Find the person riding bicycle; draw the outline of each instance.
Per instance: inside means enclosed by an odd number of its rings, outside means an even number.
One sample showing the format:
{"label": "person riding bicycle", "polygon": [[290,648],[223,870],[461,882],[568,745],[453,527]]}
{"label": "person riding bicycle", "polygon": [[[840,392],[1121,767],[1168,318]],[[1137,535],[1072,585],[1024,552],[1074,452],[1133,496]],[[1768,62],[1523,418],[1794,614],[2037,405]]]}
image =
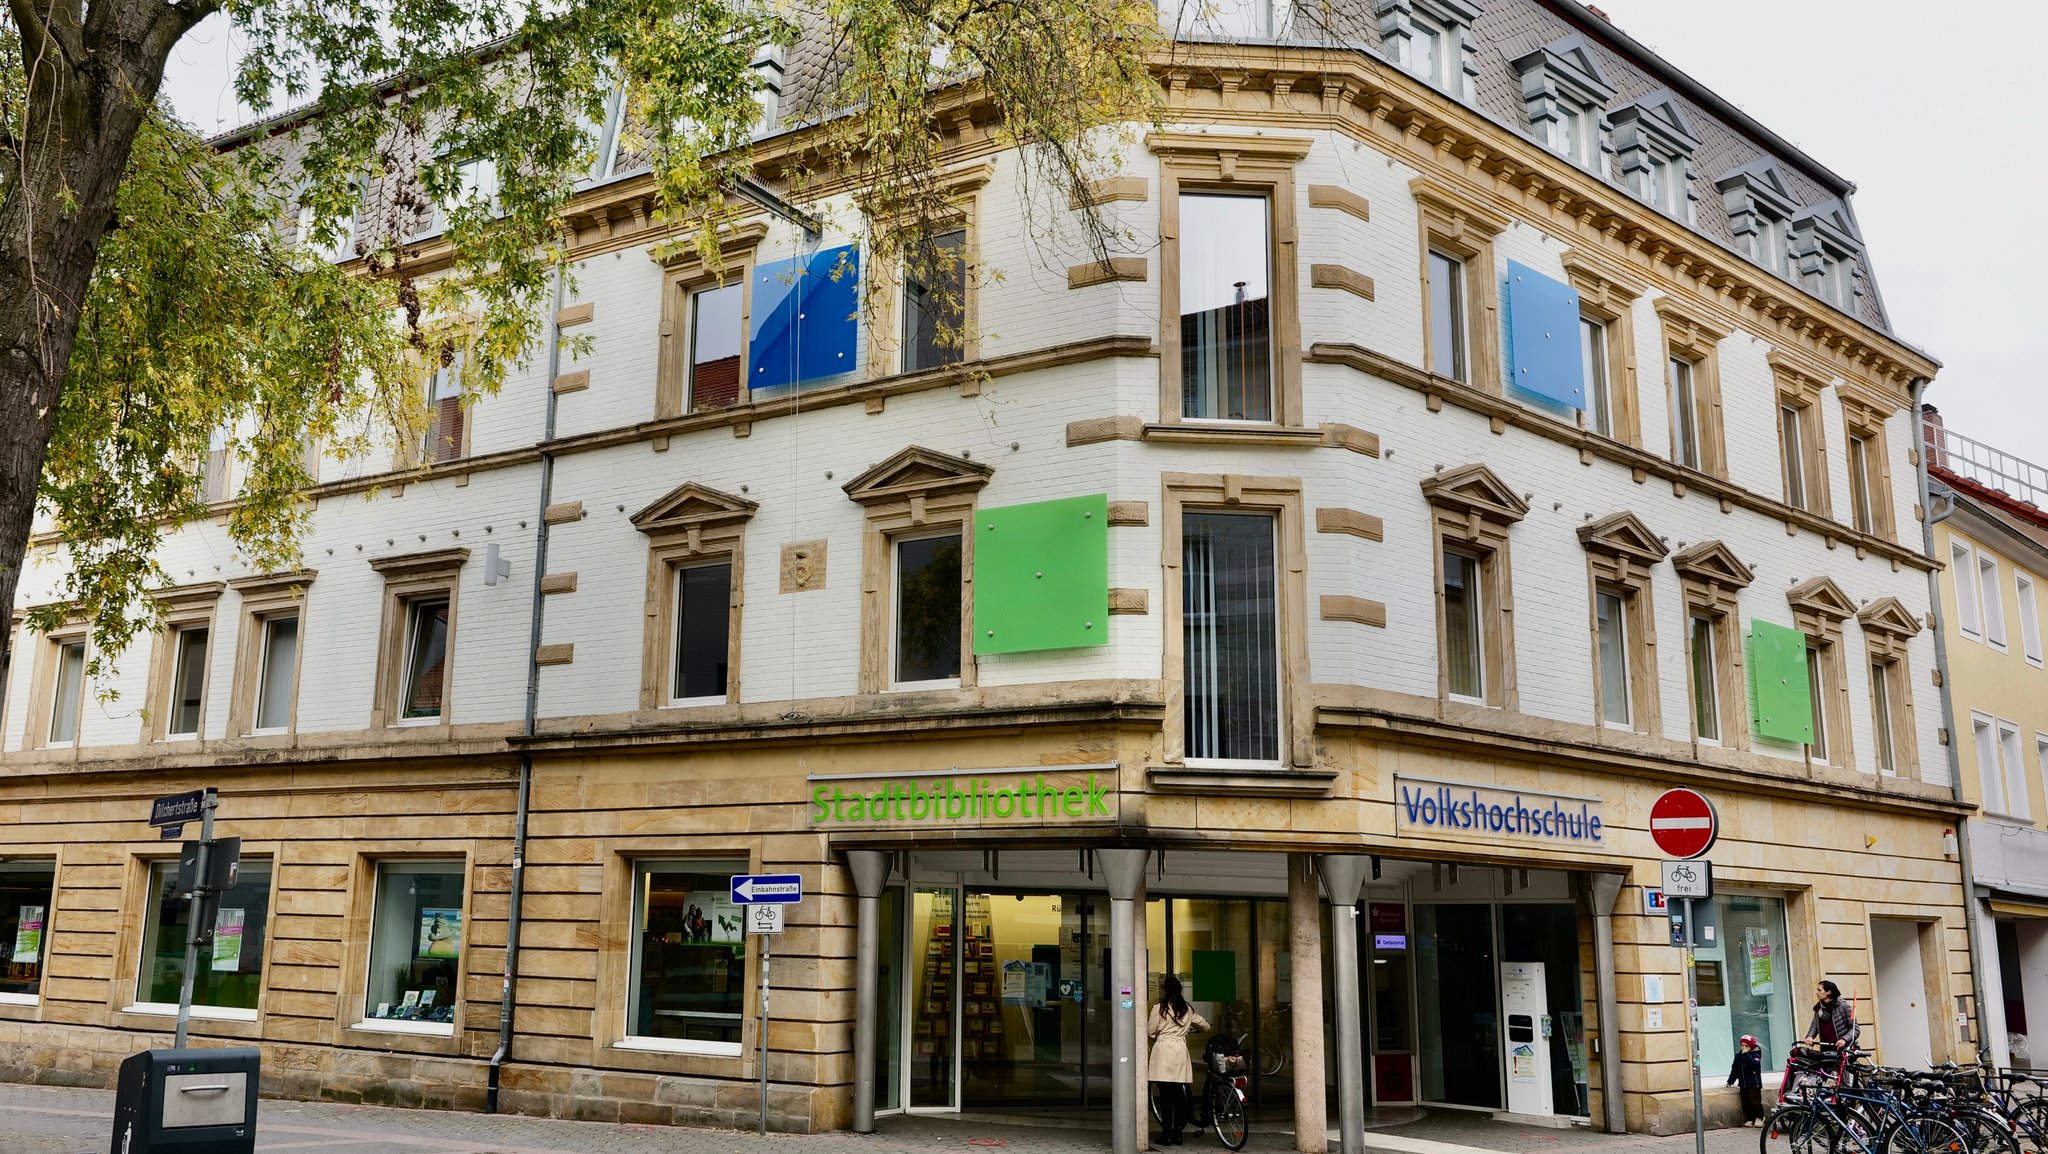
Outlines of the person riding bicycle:
{"label": "person riding bicycle", "polygon": [[1183,1145],[1183,1132],[1191,1115],[1190,1086],[1192,1071],[1186,1037],[1192,1031],[1208,1031],[1210,1025],[1190,1007],[1183,993],[1183,985],[1176,975],[1167,974],[1161,979],[1159,1001],[1148,1018],[1148,1035],[1152,1042],[1148,1073],[1160,1105],[1160,1118],[1164,1132],[1159,1139],[1159,1145]]}

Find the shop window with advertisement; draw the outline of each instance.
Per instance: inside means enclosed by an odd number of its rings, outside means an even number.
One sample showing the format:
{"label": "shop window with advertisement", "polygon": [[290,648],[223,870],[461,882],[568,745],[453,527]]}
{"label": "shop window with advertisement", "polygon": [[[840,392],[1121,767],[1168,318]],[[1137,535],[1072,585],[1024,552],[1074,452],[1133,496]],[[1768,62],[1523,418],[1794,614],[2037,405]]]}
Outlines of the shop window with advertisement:
{"label": "shop window with advertisement", "polygon": [[746,872],[747,863],[738,859],[695,861],[643,861],[635,864],[632,954],[630,965],[626,1047],[736,1056],[740,1051],[745,983],[746,949],[741,913],[730,901],[730,876]]}
{"label": "shop window with advertisement", "polygon": [[452,1034],[464,929],[464,870],[461,861],[393,861],[377,863],[368,983],[364,1011],[365,1024],[411,1032]]}
{"label": "shop window with advertisement", "polygon": [[[195,1016],[255,1021],[260,993],[271,892],[272,865],[266,858],[242,858],[234,886],[220,895],[213,919],[211,940],[200,949],[192,996]],[[174,1014],[180,999],[191,902],[175,890],[177,861],[157,861],[150,865],[148,893],[151,902],[145,927],[137,987],[138,1011]]]}
{"label": "shop window with advertisement", "polygon": [[0,1004],[36,1004],[39,998],[48,937],[48,915],[53,904],[55,863],[49,860],[0,862],[0,952],[0,1000]]}
{"label": "shop window with advertisement", "polygon": [[1756,1036],[1767,1076],[1780,1067],[1804,1024],[1793,995],[1800,989],[1788,971],[1789,953],[1785,901],[1780,897],[1725,892],[1711,900],[1712,919],[1697,926],[1700,939],[1697,957],[1701,1069],[1712,1076],[1729,1068],[1742,1035]]}

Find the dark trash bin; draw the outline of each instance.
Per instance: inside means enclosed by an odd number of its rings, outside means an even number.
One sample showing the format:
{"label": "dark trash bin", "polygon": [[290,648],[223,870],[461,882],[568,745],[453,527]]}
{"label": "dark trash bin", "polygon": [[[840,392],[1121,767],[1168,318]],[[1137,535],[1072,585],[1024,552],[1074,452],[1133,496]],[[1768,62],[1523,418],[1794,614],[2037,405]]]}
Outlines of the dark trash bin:
{"label": "dark trash bin", "polygon": [[152,1049],[126,1057],[119,1070],[110,1154],[149,1154],[161,1151],[198,1152],[209,1154],[254,1154],[260,1055],[256,1048]]}

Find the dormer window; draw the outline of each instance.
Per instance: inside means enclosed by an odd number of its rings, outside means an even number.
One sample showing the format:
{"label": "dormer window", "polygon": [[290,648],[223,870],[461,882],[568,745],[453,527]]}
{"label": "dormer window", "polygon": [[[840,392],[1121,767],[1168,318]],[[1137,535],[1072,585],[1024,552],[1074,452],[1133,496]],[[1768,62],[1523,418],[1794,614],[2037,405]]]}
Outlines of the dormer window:
{"label": "dormer window", "polygon": [[1788,245],[1793,279],[1811,293],[1846,311],[1854,311],[1860,290],[1856,283],[1856,267],[1863,248],[1853,220],[1840,200],[1832,198],[1801,212],[1790,221]]}
{"label": "dormer window", "polygon": [[1424,82],[1462,101],[1470,99],[1478,68],[1471,42],[1471,28],[1479,13],[1479,6],[1469,0],[1376,0],[1384,54]]}
{"label": "dormer window", "polygon": [[1531,129],[1538,139],[1579,167],[1604,172],[1603,154],[1607,148],[1604,108],[1615,94],[1584,36],[1576,34],[1558,39],[1515,60],[1512,64],[1521,77],[1522,93]]}
{"label": "dormer window", "polygon": [[1641,200],[1690,226],[1695,221],[1690,175],[1690,158],[1700,144],[1687,116],[1669,90],[1659,90],[1608,114],[1614,129],[1614,149],[1620,183]]}
{"label": "dormer window", "polygon": [[1796,277],[1790,257],[1790,221],[1802,207],[1775,161],[1763,159],[1733,170],[1715,180],[1717,189],[1721,192],[1738,248],[1746,248],[1753,261],[1776,274],[1791,279]]}

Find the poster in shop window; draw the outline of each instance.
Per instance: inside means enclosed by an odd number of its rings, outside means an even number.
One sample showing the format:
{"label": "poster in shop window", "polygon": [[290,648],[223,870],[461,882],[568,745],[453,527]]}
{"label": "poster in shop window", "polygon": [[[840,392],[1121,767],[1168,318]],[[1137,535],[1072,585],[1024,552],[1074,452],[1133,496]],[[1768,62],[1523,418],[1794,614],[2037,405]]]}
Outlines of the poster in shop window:
{"label": "poster in shop window", "polygon": [[211,970],[218,972],[236,972],[240,970],[245,923],[245,910],[240,908],[222,908],[218,911],[211,953]]}
{"label": "poster in shop window", "polygon": [[1751,926],[1744,929],[1744,947],[1748,965],[1748,981],[1750,993],[1754,996],[1768,996],[1774,993],[1773,951],[1768,927]]}
{"label": "poster in shop window", "polygon": [[451,959],[458,957],[461,938],[462,915],[460,910],[444,908],[422,908],[419,913],[420,929],[416,956],[420,958]]}
{"label": "poster in shop window", "polygon": [[1029,983],[1029,968],[1027,963],[1019,960],[1010,960],[1002,963],[1001,982],[1001,998],[1005,1005],[1021,1006],[1026,1003]]}
{"label": "poster in shop window", "polygon": [[44,923],[45,907],[38,905],[26,905],[19,908],[19,916],[11,960],[14,964],[35,964],[39,959]]}

